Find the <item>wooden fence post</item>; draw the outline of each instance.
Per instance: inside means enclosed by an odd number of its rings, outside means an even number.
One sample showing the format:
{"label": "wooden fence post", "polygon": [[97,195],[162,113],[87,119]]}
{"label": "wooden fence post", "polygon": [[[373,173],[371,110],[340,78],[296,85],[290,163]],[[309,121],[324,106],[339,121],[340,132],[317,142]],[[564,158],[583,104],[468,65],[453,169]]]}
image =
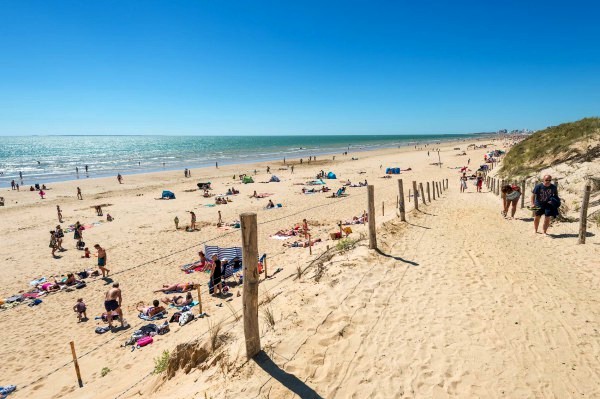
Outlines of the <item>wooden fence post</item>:
{"label": "wooden fence post", "polygon": [[75,350],[74,343],[75,342],[71,341],[70,344],[73,360],[75,371],[77,376],[78,384],[80,388],[83,387],[83,384],[78,363],[78,361]]}
{"label": "wooden fence post", "polygon": [[446,189],[448,189],[448,180],[446,177],[445,181],[446,185]]}
{"label": "wooden fence post", "polygon": [[403,193],[403,181],[402,179],[398,179],[399,199],[399,209],[400,213],[401,221],[405,222],[406,221],[405,214],[404,191]]}
{"label": "wooden fence post", "polygon": [[427,189],[427,199],[429,203],[431,203],[431,199],[430,184],[429,182],[426,183]]}
{"label": "wooden fence post", "polygon": [[416,181],[412,181],[414,197],[413,195],[413,197],[416,211],[417,210],[419,209],[418,206],[419,201],[418,200],[418,190]]}
{"label": "wooden fence post", "polygon": [[199,315],[203,315],[203,310],[201,294],[201,286],[199,283],[197,286],[197,291],[199,306]]}
{"label": "wooden fence post", "polygon": [[409,187],[408,196],[408,202],[412,201],[411,200],[411,190]]}
{"label": "wooden fence post", "polygon": [[263,264],[264,268],[265,276],[265,281],[268,277],[267,261],[267,257],[265,255],[264,262],[264,266]]}
{"label": "wooden fence post", "polygon": [[432,180],[431,184],[432,186],[433,200],[436,200],[436,193],[435,184]]}
{"label": "wooden fence post", "polygon": [[521,203],[520,208],[523,209],[524,207],[525,196],[526,190],[526,180],[523,179],[521,182]]}
{"label": "wooden fence post", "polygon": [[580,213],[579,239],[578,242],[580,244],[585,244],[587,228],[587,215],[591,190],[591,185],[587,184],[585,187]]}
{"label": "wooden fence post", "polygon": [[423,204],[426,205],[425,196],[424,188],[422,183],[419,183],[419,187],[421,199]]}
{"label": "wooden fence post", "polygon": [[368,212],[369,234],[369,249],[377,249],[376,234],[375,214],[374,195],[374,186],[369,184],[367,188],[368,190]]}
{"label": "wooden fence post", "polygon": [[248,360],[259,353],[261,349],[258,319],[258,289],[259,279],[258,268],[257,223],[257,217],[256,213],[244,213],[240,215],[243,252],[244,281],[243,294],[244,329],[246,348],[246,353]]}
{"label": "wooden fence post", "polygon": [[382,201],[382,216],[385,216],[385,210],[384,201]]}

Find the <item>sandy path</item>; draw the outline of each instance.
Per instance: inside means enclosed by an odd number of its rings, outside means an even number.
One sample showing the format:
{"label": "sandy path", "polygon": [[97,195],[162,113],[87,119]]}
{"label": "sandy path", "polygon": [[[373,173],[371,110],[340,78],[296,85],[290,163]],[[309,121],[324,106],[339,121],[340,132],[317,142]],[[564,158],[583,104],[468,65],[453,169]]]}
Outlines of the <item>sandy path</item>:
{"label": "sandy path", "polygon": [[[507,221],[500,217],[498,199],[490,194],[461,194],[451,190],[444,200],[424,208],[424,213],[410,217],[413,226],[400,235],[394,233],[400,223],[393,222],[379,235],[388,245],[383,252],[413,262],[417,265],[360,250],[351,280],[320,291],[321,305],[297,310],[302,320],[311,319],[310,325],[279,337],[281,341],[274,348],[273,361],[298,380],[291,378],[286,387],[255,366],[252,370],[252,378],[231,384],[229,394],[242,394],[246,397],[321,397],[325,398],[406,397],[501,397],[521,398],[542,397],[597,397],[600,393],[600,335],[598,331],[600,293],[596,290],[600,271],[597,267],[598,241],[595,236],[584,246],[577,246],[574,239],[552,239],[533,234],[531,223],[519,220]],[[558,225],[552,229],[555,234],[567,234],[571,226]],[[337,273],[334,266],[320,284],[328,284]],[[527,212],[519,211],[517,216],[528,218]],[[569,259],[584,259],[578,264],[570,263]]]}

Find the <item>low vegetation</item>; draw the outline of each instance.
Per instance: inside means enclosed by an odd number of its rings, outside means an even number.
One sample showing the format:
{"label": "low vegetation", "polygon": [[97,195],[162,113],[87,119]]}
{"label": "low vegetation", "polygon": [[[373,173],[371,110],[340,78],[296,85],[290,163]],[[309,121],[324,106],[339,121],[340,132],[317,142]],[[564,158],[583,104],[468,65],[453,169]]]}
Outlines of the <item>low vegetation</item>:
{"label": "low vegetation", "polygon": [[600,118],[594,117],[550,127],[535,133],[510,149],[505,158],[499,174],[503,177],[525,177],[548,167],[565,162],[588,162],[600,157]]}
{"label": "low vegetation", "polygon": [[166,370],[169,362],[170,354],[168,350],[164,350],[160,356],[154,359],[155,364],[154,373],[155,374],[159,374]]}

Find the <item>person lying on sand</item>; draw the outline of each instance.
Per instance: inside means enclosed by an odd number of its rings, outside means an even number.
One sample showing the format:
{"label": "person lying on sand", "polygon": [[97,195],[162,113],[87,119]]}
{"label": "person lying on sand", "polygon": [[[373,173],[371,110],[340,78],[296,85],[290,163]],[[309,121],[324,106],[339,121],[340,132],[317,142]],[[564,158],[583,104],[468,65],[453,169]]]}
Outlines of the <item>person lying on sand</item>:
{"label": "person lying on sand", "polygon": [[323,239],[319,238],[318,239],[302,241],[297,241],[289,243],[284,243],[283,246],[288,247],[306,247],[313,246],[315,243],[323,241],[321,240]]}
{"label": "person lying on sand", "polygon": [[47,282],[40,285],[37,285],[36,288],[46,292],[55,292],[60,290],[60,287],[56,280],[53,282]]}
{"label": "person lying on sand", "polygon": [[136,309],[145,316],[152,317],[156,315],[165,311],[165,308],[161,306],[159,301],[155,299],[153,302],[152,306],[145,306],[143,302],[138,303]]}
{"label": "person lying on sand", "polygon": [[165,293],[170,292],[179,292],[184,293],[182,292],[190,291],[196,288],[196,284],[190,282],[188,283],[167,284],[163,284],[163,288],[156,290],[152,291],[155,292],[161,292]]}
{"label": "person lying on sand", "polygon": [[172,304],[175,306],[180,306],[178,307],[189,305],[193,302],[193,298],[191,292],[188,292],[185,297],[184,297],[180,295],[176,295],[170,298],[165,296],[162,300],[163,303],[168,304]]}

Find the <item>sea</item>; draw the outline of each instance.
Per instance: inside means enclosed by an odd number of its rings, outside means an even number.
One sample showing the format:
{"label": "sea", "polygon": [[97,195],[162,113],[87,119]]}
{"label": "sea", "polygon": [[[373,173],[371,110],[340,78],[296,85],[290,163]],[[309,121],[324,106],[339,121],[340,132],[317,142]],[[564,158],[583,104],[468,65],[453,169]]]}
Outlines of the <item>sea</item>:
{"label": "sea", "polygon": [[88,178],[131,174],[202,167],[218,165],[250,163],[259,161],[284,160],[297,161],[302,158],[368,150],[439,143],[446,141],[475,138],[478,134],[457,134],[453,135],[375,135],[269,136],[120,136],[97,135],[9,136],[0,137],[0,186],[5,187],[14,179],[21,185],[29,185]]}

